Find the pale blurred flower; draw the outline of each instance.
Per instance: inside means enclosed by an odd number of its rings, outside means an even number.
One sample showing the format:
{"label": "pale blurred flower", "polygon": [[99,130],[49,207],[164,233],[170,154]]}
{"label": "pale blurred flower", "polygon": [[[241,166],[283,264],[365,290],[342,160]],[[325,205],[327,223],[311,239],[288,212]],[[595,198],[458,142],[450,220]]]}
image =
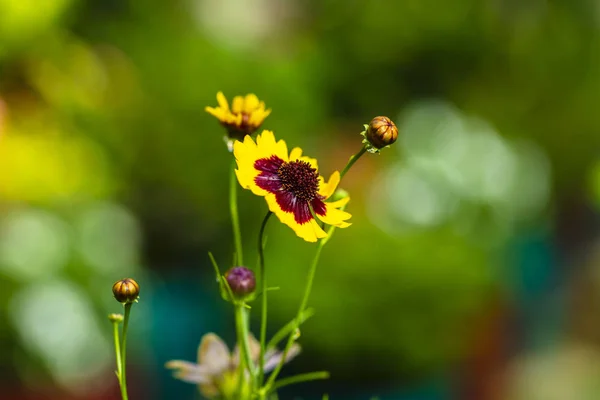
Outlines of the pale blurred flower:
{"label": "pale blurred flower", "polygon": [[[166,368],[173,369],[175,377],[189,383],[197,384],[202,395],[207,398],[212,399],[221,395],[227,398],[237,389],[240,355],[238,344],[231,354],[227,346],[214,332],[204,335],[198,348],[198,363],[179,360],[173,360],[166,363]],[[264,371],[268,372],[274,369],[281,360],[283,353],[275,349],[268,349],[265,354]],[[260,353],[260,345],[253,335],[248,335],[251,360],[256,364]],[[300,345],[294,344],[290,349],[286,357],[286,363],[300,353]]]}

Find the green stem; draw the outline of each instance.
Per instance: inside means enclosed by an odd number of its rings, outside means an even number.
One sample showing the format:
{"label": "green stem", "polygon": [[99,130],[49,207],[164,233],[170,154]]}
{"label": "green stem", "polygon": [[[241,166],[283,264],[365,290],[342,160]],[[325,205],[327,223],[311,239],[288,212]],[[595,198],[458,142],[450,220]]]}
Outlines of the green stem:
{"label": "green stem", "polygon": [[120,344],[121,350],[121,362],[122,364],[120,382],[121,380],[121,392],[122,400],[128,400],[127,388],[126,377],[126,346],[128,326],[130,311],[133,303],[124,303],[124,312],[123,331]]}
{"label": "green stem", "polygon": [[113,335],[114,339],[115,351],[117,370],[117,375],[120,387],[121,386],[122,364],[120,348],[119,329],[119,321],[113,321]]}
{"label": "green stem", "polygon": [[313,372],[301,374],[285,378],[275,382],[273,386],[273,391],[289,385],[304,382],[323,379],[328,379],[330,375],[328,371],[320,371],[316,372]]}
{"label": "green stem", "polygon": [[[238,344],[240,349],[240,382],[244,381],[245,375],[245,364],[253,377],[255,373],[255,368],[251,357],[249,341],[249,336],[247,312],[244,303],[235,303],[235,317],[238,340]],[[240,394],[243,385],[241,382],[238,388]]]}
{"label": "green stem", "polygon": [[239,266],[243,265],[243,255],[241,234],[238,211],[237,198],[237,188],[238,184],[235,172],[236,163],[234,158],[232,164],[230,176],[230,187],[229,194],[230,210],[232,222],[234,238],[235,247],[235,251],[237,259],[237,265]]}
{"label": "green stem", "polygon": [[340,175],[340,181],[348,171],[359,158],[367,151],[367,147],[363,146],[360,151],[351,157],[348,163],[342,171]]}
{"label": "green stem", "polygon": [[[295,333],[300,323],[301,317],[307,305],[312,288],[318,262],[323,248],[327,238],[325,238],[319,242],[316,253],[311,264],[308,275],[307,282],[303,297],[298,310],[295,320],[294,328],[289,336],[280,361],[270,376],[265,386],[266,392],[269,392],[272,388],[275,381],[285,362],[288,353],[295,339]],[[328,237],[333,231],[331,228]]]}
{"label": "green stem", "polygon": [[[266,346],[266,350],[275,349],[280,341],[284,340],[288,335],[294,331],[296,323],[296,318],[294,318],[273,335],[269,341]],[[298,326],[306,321],[306,320],[314,315],[314,309],[306,309],[302,314],[298,323]]]}
{"label": "green stem", "polygon": [[269,210],[263,219],[259,233],[258,240],[259,265],[261,284],[261,313],[260,336],[259,373],[258,371],[258,386],[262,385],[264,377],[264,366],[265,360],[264,360],[266,341],[267,317],[267,283],[264,258],[264,232],[268,221],[272,214]]}

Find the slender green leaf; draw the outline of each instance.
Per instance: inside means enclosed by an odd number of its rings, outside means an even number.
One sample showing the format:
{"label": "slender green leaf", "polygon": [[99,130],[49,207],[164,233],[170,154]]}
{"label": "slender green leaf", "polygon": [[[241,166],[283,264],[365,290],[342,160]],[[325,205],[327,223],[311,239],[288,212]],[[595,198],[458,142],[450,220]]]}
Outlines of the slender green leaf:
{"label": "slender green leaf", "polygon": [[[270,340],[267,345],[267,349],[275,348],[279,342],[286,338],[288,334],[292,333],[292,332],[296,326],[296,321],[294,319],[281,328]],[[301,313],[297,326],[299,326],[307,320],[314,315],[315,311],[310,307]]]}

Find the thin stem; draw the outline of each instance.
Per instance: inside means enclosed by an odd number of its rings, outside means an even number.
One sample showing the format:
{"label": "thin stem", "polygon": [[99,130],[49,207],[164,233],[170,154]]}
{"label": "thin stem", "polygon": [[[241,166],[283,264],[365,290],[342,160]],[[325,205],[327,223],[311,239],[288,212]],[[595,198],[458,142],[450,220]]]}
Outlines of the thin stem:
{"label": "thin stem", "polygon": [[117,370],[117,375],[119,383],[119,386],[121,386],[122,364],[120,348],[119,329],[119,321],[113,321],[113,335],[114,339],[115,351]]}
{"label": "thin stem", "polygon": [[[267,344],[266,347],[267,350],[276,348],[277,344],[281,341],[287,337],[287,335],[293,332],[295,328],[296,324],[296,317],[280,329],[280,330],[274,334]],[[299,325],[306,321],[306,320],[314,315],[314,309],[306,309],[302,314],[298,323]]]}
{"label": "thin stem", "polygon": [[122,334],[120,348],[121,346],[121,360],[122,364],[121,375],[121,392],[122,400],[128,400],[127,388],[126,377],[126,346],[128,326],[130,311],[133,303],[127,302],[124,306],[124,311],[123,330]]}
{"label": "thin stem", "polygon": [[237,198],[237,188],[238,184],[235,172],[236,163],[234,158],[230,173],[230,185],[229,196],[230,210],[232,222],[234,238],[235,248],[235,252],[237,259],[237,265],[239,266],[243,265],[243,254],[241,234],[238,211]]}
{"label": "thin stem", "polygon": [[264,232],[268,221],[272,214],[269,210],[263,219],[259,233],[258,240],[259,266],[261,282],[261,294],[262,298],[261,305],[260,343],[259,367],[258,378],[258,385],[261,386],[264,378],[264,366],[265,360],[264,360],[266,341],[267,317],[267,283],[264,258]]}
{"label": "thin stem", "polygon": [[[265,386],[267,393],[273,386],[274,382],[282,368],[288,353],[295,339],[295,332],[299,326],[302,314],[306,308],[309,297],[311,292],[316,270],[322,250],[327,240],[323,239],[319,243],[314,257],[309,270],[305,291],[296,316],[294,320],[295,320],[294,328],[289,336],[280,361],[270,376]],[[332,230],[328,233],[331,234]]]}
{"label": "thin stem", "polygon": [[245,366],[247,366],[252,376],[254,376],[255,370],[253,362],[251,358],[249,340],[249,334],[247,316],[247,311],[243,303],[235,303],[235,314],[236,328],[238,339],[238,343],[240,350],[240,372],[238,391],[241,394],[243,383],[242,383],[245,377]]}
{"label": "thin stem", "polygon": [[244,371],[246,367],[246,357],[247,349],[243,344],[243,340],[244,334],[241,328],[242,323],[241,323],[238,310],[239,306],[236,305],[235,312],[236,331],[238,347],[240,352],[239,356],[238,381],[237,394],[240,399],[243,388],[244,383],[245,379],[245,375]]}
{"label": "thin stem", "polygon": [[351,157],[348,163],[342,171],[340,175],[340,181],[348,171],[359,158],[367,151],[367,147],[363,146],[360,151]]}
{"label": "thin stem", "polygon": [[330,375],[328,371],[320,371],[316,372],[312,372],[308,373],[300,374],[282,379],[274,383],[273,390],[276,390],[289,385],[304,382],[323,379],[328,379]]}

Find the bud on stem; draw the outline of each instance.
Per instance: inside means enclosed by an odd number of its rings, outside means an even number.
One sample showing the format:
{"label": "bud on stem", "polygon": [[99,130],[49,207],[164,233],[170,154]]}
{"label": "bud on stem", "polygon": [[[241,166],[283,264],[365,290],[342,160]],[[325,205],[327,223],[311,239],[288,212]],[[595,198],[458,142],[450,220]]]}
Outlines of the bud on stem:
{"label": "bud on stem", "polygon": [[256,285],[256,280],[254,274],[251,269],[241,266],[230,268],[225,274],[225,278],[232,292],[236,297],[243,298],[253,293],[255,289]]}
{"label": "bud on stem", "polygon": [[126,278],[115,282],[112,288],[113,294],[116,300],[122,303],[132,303],[136,301],[139,295],[140,289],[138,283],[134,280],[130,278]]}
{"label": "bud on stem", "polygon": [[379,151],[379,149],[386,147],[394,143],[398,137],[398,130],[395,124],[390,118],[383,116],[379,116],[372,119],[368,125],[365,125],[365,131],[361,133],[365,138],[363,142],[367,145],[368,151],[374,153]]}

